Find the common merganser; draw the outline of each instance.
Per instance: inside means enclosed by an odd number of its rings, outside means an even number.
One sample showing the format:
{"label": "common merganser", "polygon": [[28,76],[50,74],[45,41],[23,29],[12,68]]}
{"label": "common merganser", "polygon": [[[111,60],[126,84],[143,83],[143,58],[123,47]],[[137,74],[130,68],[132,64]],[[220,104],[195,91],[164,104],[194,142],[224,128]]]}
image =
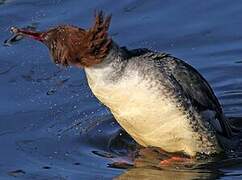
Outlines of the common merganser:
{"label": "common merganser", "polygon": [[65,25],[52,28],[45,32],[30,31],[16,28],[11,28],[14,33],[32,38],[41,42],[47,46],[55,63],[66,66],[71,65],[84,68],[88,83],[93,93],[104,105],[108,107],[118,122],[137,143],[145,147],[157,147],[167,152],[182,152],[191,157],[195,157],[199,154],[209,155],[208,156],[222,152],[227,149],[231,149],[236,148],[239,142],[236,138],[231,128],[213,91],[205,79],[193,67],[181,60],[165,53],[156,52],[146,49],[141,49],[129,50],[123,47],[119,47],[111,38],[108,34],[111,16],[105,16],[103,12],[99,12],[95,14],[95,20],[93,26],[86,30],[75,26]]}

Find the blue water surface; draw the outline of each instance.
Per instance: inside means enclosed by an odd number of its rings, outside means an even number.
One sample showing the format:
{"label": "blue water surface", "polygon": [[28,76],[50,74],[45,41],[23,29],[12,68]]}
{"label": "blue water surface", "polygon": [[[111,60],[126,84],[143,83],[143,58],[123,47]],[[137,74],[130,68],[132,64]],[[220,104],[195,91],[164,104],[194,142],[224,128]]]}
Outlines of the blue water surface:
{"label": "blue water surface", "polygon": [[[0,46],[0,179],[69,179],[111,179],[115,177],[122,179],[205,179],[242,179],[242,164],[236,162],[236,158],[231,163],[204,171],[192,170],[181,171],[177,170],[160,170],[149,168],[133,168],[128,170],[116,169],[107,167],[110,159],[96,155],[93,151],[106,151],[110,137],[120,133],[120,128],[115,122],[107,109],[101,105],[89,90],[83,70],[72,68],[58,68],[50,60],[47,48],[37,42],[24,39],[10,47]],[[199,70],[212,86],[224,109],[225,114],[230,117],[242,117],[242,4],[239,0],[228,1],[224,0],[197,1],[191,0],[182,1],[172,0],[124,0],[120,1],[106,0],[98,0],[94,1],[86,0],[0,0],[0,42],[4,42],[10,35],[9,30],[11,26],[24,27],[31,26],[41,30],[60,24],[73,24],[87,29],[92,23],[94,9],[100,9],[112,14],[112,20],[110,34],[119,45],[131,48],[143,47],[166,52],[185,60]]]}

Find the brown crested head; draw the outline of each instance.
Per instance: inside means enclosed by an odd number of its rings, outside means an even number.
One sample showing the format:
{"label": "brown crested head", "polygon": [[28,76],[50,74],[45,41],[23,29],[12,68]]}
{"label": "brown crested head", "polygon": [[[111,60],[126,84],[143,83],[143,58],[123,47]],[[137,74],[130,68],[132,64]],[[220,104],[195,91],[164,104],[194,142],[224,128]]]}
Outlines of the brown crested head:
{"label": "brown crested head", "polygon": [[70,65],[74,65],[78,67],[89,67],[93,65],[101,63],[108,54],[112,44],[112,40],[108,35],[108,31],[111,19],[111,15],[105,16],[101,10],[100,12],[95,12],[95,20],[91,28],[86,30],[78,27],[67,25],[59,26],[52,28],[45,32],[38,32],[23,30],[15,28],[11,29],[13,33],[29,37],[39,41],[45,44],[49,48],[51,56],[56,64],[60,64],[66,66]]}

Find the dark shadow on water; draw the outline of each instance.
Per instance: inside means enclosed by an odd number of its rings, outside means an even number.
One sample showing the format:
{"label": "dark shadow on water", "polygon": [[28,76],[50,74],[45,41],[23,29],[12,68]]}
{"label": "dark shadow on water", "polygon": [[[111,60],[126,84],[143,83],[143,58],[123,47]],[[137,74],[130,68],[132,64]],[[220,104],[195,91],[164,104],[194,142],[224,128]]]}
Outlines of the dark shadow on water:
{"label": "dark shadow on water", "polygon": [[0,5],[4,4],[7,0],[0,0]]}

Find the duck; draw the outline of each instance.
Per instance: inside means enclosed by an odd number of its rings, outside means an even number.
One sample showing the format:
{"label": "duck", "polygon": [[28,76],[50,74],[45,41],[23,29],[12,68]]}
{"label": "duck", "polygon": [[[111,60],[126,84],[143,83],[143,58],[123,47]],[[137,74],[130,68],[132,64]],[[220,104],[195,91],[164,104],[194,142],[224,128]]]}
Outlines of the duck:
{"label": "duck", "polygon": [[[193,67],[184,61],[169,54],[162,52],[157,52],[146,48],[132,49],[121,47],[112,39],[108,32],[111,20],[111,15],[107,15],[102,11],[96,11],[94,17],[94,21],[90,28],[86,29],[71,25],[62,25],[51,28],[46,31],[36,31],[23,29],[12,27],[11,30],[15,34],[31,38],[45,45],[49,50],[51,56],[54,63],[64,66],[74,66],[81,69],[84,69],[88,84],[92,92],[102,104],[109,108],[112,114],[120,125],[137,143],[143,147],[155,147],[170,153],[182,152],[188,157],[193,158],[199,155],[211,156],[222,153],[228,150],[234,150],[239,146],[238,133],[229,123],[218,100],[209,84],[201,74]],[[177,157],[172,160],[182,160]]]}

